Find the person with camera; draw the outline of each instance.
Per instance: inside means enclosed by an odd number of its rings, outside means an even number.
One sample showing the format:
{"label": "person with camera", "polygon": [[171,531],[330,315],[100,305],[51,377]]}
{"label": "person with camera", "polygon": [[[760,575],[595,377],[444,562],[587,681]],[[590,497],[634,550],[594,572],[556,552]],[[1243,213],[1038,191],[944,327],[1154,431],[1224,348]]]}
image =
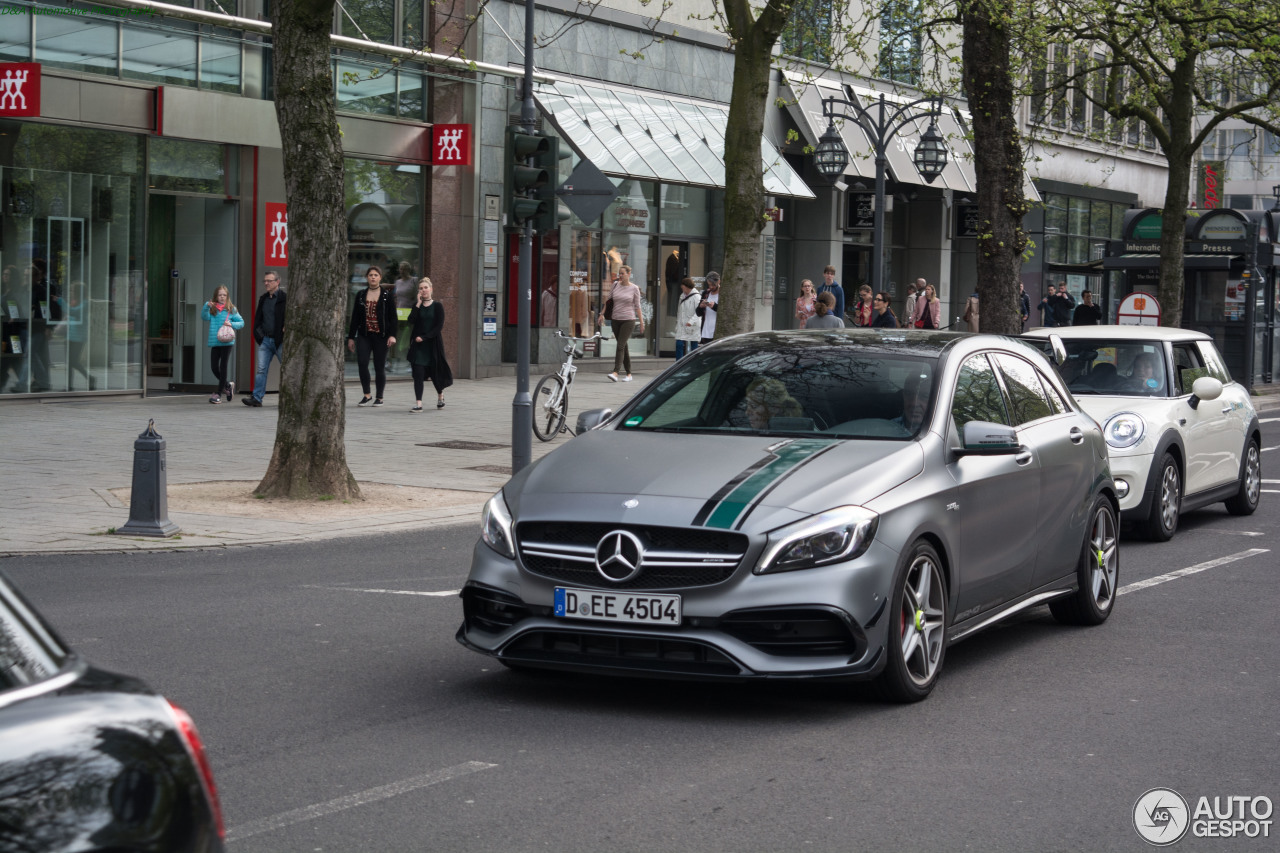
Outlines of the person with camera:
{"label": "person with camera", "polygon": [[715,331],[720,297],[720,284],[721,278],[719,272],[711,271],[706,274],[705,279],[707,289],[697,309],[697,313],[702,319],[702,323],[700,344],[706,344],[713,340]]}

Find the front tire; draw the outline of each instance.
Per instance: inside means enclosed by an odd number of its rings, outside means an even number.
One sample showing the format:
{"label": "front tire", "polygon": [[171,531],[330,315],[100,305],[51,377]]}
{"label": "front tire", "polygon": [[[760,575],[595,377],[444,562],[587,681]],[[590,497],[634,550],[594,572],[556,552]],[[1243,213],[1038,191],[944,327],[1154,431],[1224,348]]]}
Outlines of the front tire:
{"label": "front tire", "polygon": [[[568,393],[563,387],[563,379],[557,374],[548,374],[539,381],[533,395],[532,422],[534,434],[544,442],[554,439],[560,432],[564,425],[568,407]],[[548,404],[558,396],[558,402],[553,407]]]}
{"label": "front tire", "polygon": [[1260,453],[1257,440],[1250,438],[1242,462],[1239,489],[1236,495],[1224,502],[1230,514],[1243,516],[1253,514],[1259,505],[1261,489]]}
{"label": "front tire", "polygon": [[1072,596],[1050,602],[1051,613],[1060,623],[1076,625],[1096,625],[1106,621],[1112,609],[1117,591],[1119,561],[1118,538],[1118,519],[1115,508],[1105,496],[1097,496],[1089,515],[1090,521],[1078,565],[1078,588]]}
{"label": "front tire", "polygon": [[1149,515],[1143,525],[1143,531],[1149,540],[1155,542],[1165,542],[1172,538],[1177,529],[1179,517],[1181,497],[1181,485],[1180,470],[1172,454],[1165,452],[1157,469],[1156,491]]}
{"label": "front tire", "polygon": [[879,679],[879,686],[885,697],[894,702],[907,703],[923,700],[932,692],[940,674],[946,650],[946,591],[942,575],[941,562],[934,548],[926,542],[920,540],[915,545],[894,586],[886,650],[888,655],[886,667]]}

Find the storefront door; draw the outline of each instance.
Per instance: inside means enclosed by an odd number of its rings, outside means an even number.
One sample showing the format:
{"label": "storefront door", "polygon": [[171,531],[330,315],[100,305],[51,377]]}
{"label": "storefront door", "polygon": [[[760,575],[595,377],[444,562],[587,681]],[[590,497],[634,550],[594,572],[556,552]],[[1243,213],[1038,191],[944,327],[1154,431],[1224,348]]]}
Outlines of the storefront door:
{"label": "storefront door", "polygon": [[[201,309],[219,286],[226,286],[234,303],[236,296],[236,222],[238,202],[228,199],[152,193],[148,204],[147,388],[158,390],[213,390],[217,384],[210,368],[207,321],[203,319]],[[252,306],[236,306],[242,317],[248,318]],[[238,337],[238,346],[247,340],[243,331]]]}

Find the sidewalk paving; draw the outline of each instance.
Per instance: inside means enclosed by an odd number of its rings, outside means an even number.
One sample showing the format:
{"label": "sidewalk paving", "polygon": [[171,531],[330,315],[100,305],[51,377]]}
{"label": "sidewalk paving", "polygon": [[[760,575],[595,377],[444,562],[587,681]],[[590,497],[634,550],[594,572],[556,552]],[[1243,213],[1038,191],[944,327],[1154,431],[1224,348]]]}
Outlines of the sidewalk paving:
{"label": "sidewalk paving", "polygon": [[[459,381],[445,393],[446,408],[434,408],[435,392],[428,387],[424,413],[412,413],[412,384],[389,382],[384,408],[358,408],[359,385],[347,383],[346,436],[347,464],[358,482],[456,491],[448,506],[367,515],[354,512],[342,519],[281,520],[267,504],[251,517],[173,511],[175,485],[224,481],[260,481],[269,463],[276,429],[276,395],[268,395],[262,408],[245,407],[239,399],[210,406],[207,394],[124,399],[83,399],[0,403],[0,555],[166,550],[301,541],[474,522],[478,526],[482,504],[507,481],[510,471],[513,376]],[[112,491],[131,487],[134,442],[151,418],[166,444],[169,519],[182,529],[179,538],[155,539],[108,534],[129,520],[129,508]],[[633,383],[611,382],[601,373],[579,372],[570,397],[569,421],[586,409],[619,406],[671,362],[657,359],[637,370]],[[544,443],[532,437],[534,460],[565,444],[569,435]],[[445,441],[463,441],[491,445],[488,449],[454,449],[422,445]]]}

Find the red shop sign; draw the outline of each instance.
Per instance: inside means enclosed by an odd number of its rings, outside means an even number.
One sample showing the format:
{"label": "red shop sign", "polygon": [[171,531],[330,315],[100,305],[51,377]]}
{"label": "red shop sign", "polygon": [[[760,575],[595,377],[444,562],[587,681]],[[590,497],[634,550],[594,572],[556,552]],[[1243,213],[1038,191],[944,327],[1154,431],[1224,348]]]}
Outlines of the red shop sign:
{"label": "red shop sign", "polygon": [[41,116],[41,65],[34,63],[0,63],[0,116],[10,117],[33,116]]}
{"label": "red shop sign", "polygon": [[288,217],[286,204],[267,202],[265,206],[266,215],[265,234],[265,245],[266,249],[265,266],[270,267],[288,267]]}

